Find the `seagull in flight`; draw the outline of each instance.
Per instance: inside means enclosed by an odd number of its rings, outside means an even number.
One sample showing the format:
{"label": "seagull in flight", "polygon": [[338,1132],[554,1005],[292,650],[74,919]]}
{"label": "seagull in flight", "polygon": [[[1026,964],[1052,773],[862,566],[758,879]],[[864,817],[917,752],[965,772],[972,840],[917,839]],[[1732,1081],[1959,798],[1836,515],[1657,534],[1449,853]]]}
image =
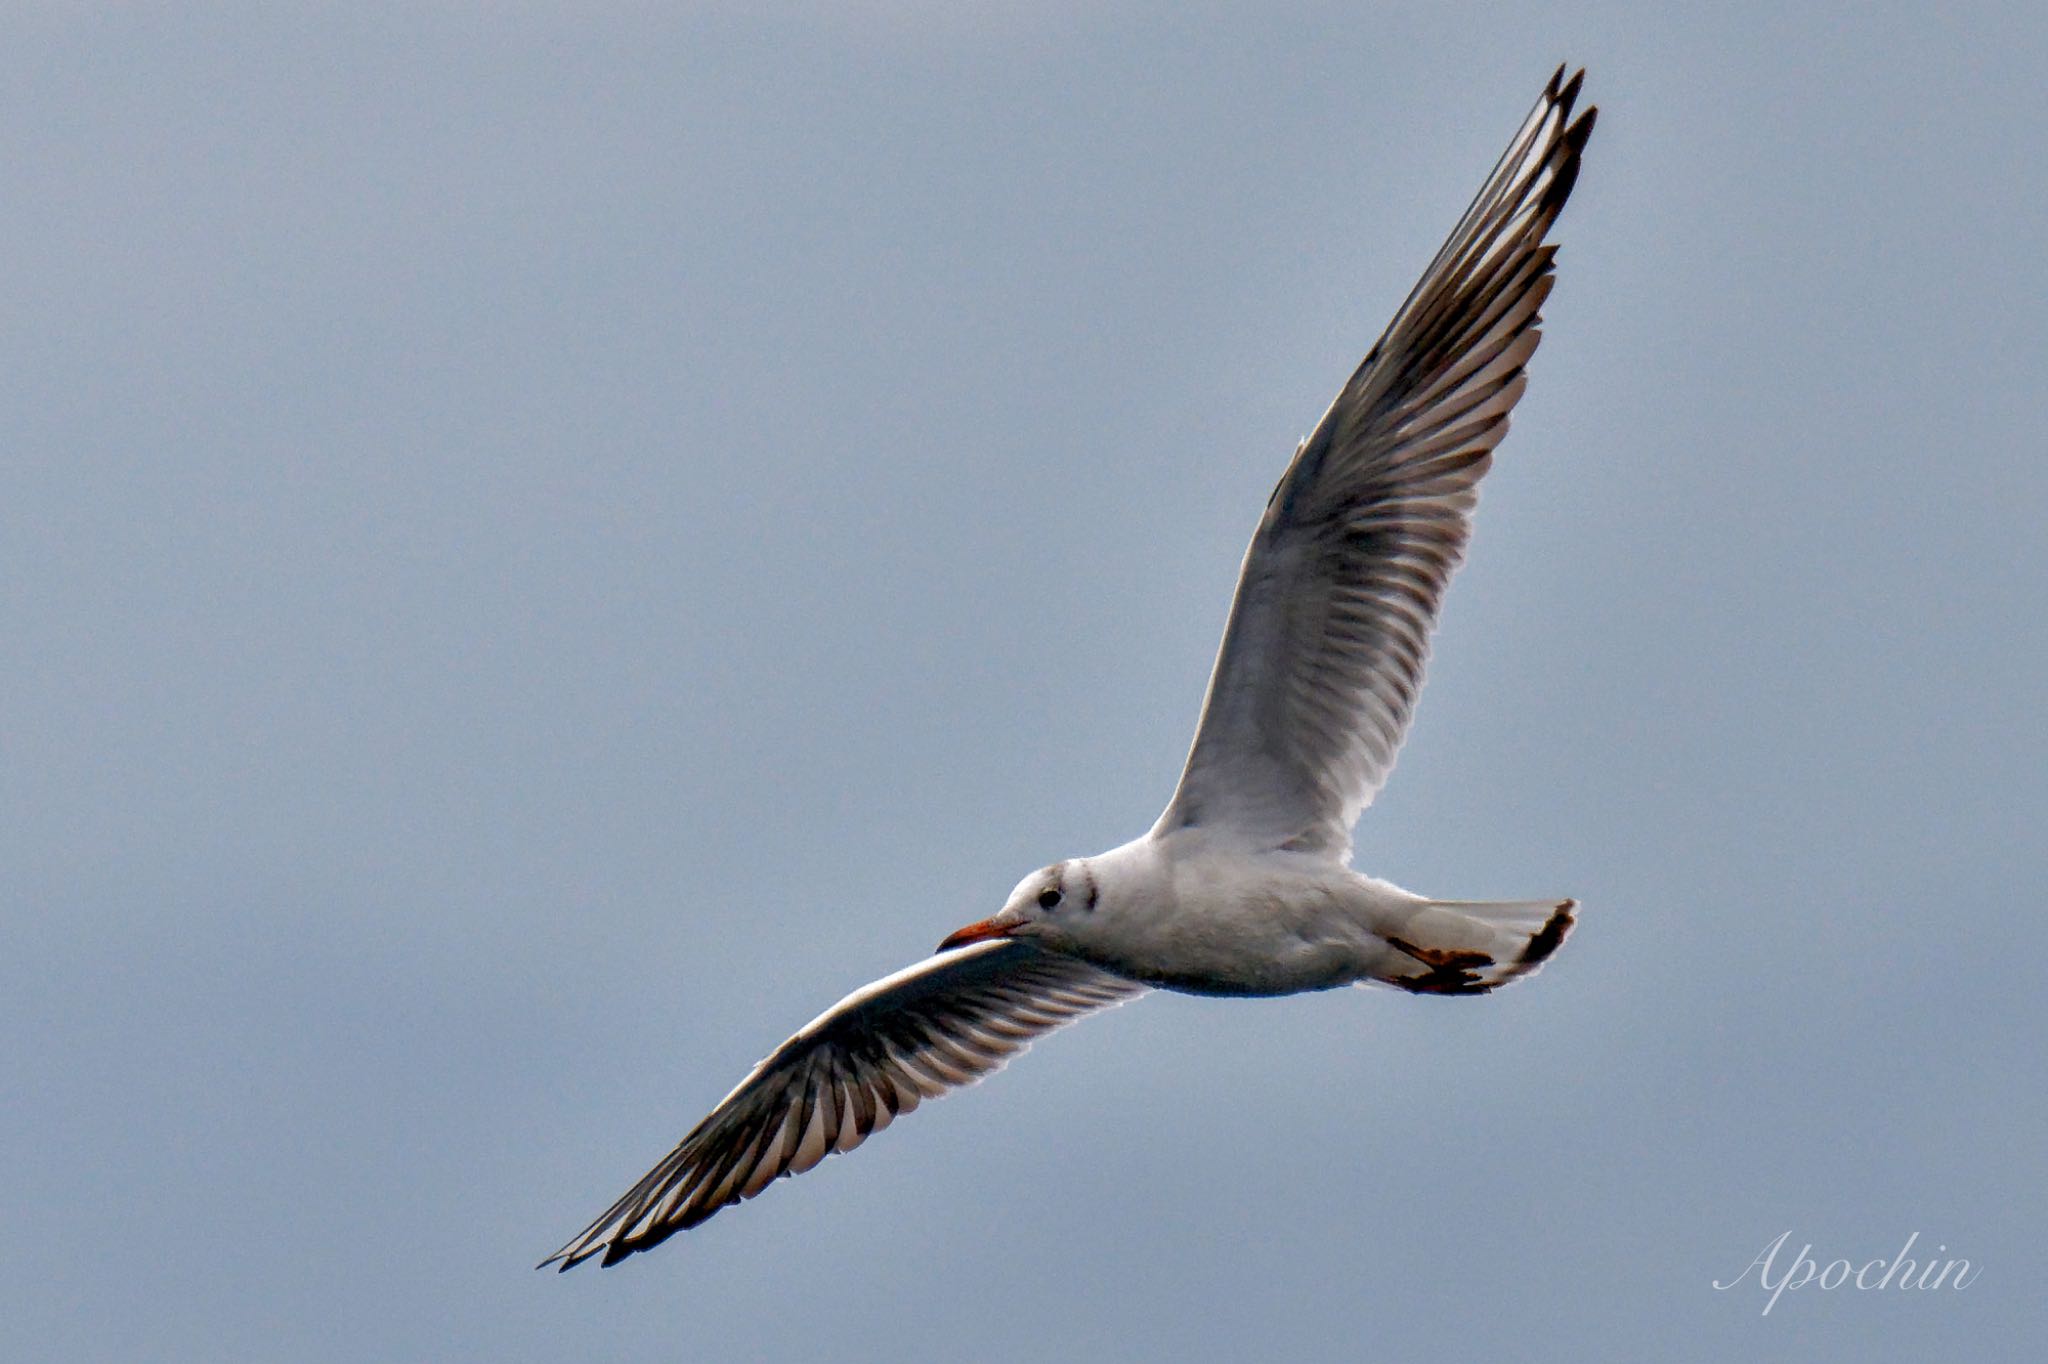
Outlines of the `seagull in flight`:
{"label": "seagull in flight", "polygon": [[1574,184],[1596,111],[1572,114],[1583,77],[1560,69],[1395,317],[1295,454],[1266,505],[1245,558],[1200,720],[1177,790],[1147,834],[1099,855],[1064,860],[1024,877],[997,913],[946,936],[933,955],[855,991],[810,1022],[756,1066],[657,1166],[543,1264],[615,1263],[860,1143],[921,1103],[992,1073],[1042,1033],[1155,988],[1218,996],[1274,996],[1368,982],[1433,995],[1478,995],[1530,974],[1558,949],[1573,925],[1573,900],[1485,902],[1430,899],[1350,869],[1351,828],[1389,774],[1413,711],[1443,593],[1466,545],[1478,484],[1523,392],[1558,249],[1545,241]]}

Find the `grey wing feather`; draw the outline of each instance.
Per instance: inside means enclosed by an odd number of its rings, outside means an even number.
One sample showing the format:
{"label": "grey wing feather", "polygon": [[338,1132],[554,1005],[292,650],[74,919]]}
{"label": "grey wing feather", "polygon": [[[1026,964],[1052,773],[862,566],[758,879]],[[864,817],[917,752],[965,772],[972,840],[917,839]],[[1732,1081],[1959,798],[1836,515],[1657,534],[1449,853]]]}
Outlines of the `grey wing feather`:
{"label": "grey wing feather", "polygon": [[723,1208],[759,1193],[777,1177],[803,1173],[832,1153],[847,1151],[920,1103],[992,1073],[1041,1033],[1144,992],[1145,988],[1074,958],[1014,938],[990,941],[939,954],[850,994],[763,1060],[671,1153],[603,1214],[542,1265],[558,1263],[563,1270],[602,1252],[605,1266],[703,1222]]}
{"label": "grey wing feather", "polygon": [[1565,82],[1561,67],[1472,204],[1388,327],[1302,446],[1276,488],[1247,553],[1195,740],[1177,791],[1154,831],[1155,837],[1198,826],[1234,843],[1349,858],[1351,826],[1390,773],[1413,712],[1445,586],[1463,556],[1478,485],[1526,383],[1524,366],[1539,344],[1539,309],[1551,288],[1554,248],[1543,241],[1572,188],[1596,111],[1571,120],[1582,74]]}

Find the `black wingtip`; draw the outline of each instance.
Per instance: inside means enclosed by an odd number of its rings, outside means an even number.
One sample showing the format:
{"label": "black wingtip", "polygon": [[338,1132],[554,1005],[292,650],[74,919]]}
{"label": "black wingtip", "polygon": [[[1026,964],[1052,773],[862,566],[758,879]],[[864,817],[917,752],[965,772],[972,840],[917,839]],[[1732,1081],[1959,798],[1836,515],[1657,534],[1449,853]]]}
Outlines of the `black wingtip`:
{"label": "black wingtip", "polygon": [[1543,194],[1543,210],[1553,215],[1560,210],[1571,194],[1579,174],[1581,163],[1579,156],[1574,152],[1568,156],[1556,171],[1550,184]]}
{"label": "black wingtip", "polygon": [[583,1255],[571,1255],[569,1247],[564,1247],[535,1266],[536,1270],[545,1270],[552,1267],[559,1273],[564,1273],[578,1264],[587,1256]]}
{"label": "black wingtip", "polygon": [[1560,65],[1557,75],[1553,77],[1552,87],[1555,92],[1554,98],[1557,104],[1568,114],[1579,93],[1585,77],[1585,70],[1581,67],[1560,89],[1557,84],[1566,69],[1565,65]]}
{"label": "black wingtip", "polygon": [[1563,135],[1563,139],[1572,147],[1575,153],[1582,151],[1589,140],[1599,112],[1598,106],[1589,106],[1579,118],[1568,127]]}
{"label": "black wingtip", "polygon": [[1593,129],[1598,107],[1590,107],[1558,136],[1558,145],[1564,149],[1555,173],[1543,194],[1544,211],[1553,213],[1560,210],[1575,186],[1581,167],[1581,156]]}

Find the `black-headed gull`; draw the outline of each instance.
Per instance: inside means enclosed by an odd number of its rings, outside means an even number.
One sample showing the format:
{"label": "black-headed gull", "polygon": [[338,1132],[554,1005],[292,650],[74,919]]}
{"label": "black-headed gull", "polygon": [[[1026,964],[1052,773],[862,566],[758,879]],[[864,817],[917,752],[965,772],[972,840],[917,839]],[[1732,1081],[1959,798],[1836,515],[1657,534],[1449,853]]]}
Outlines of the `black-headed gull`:
{"label": "black-headed gull", "polygon": [[1531,973],[1558,948],[1572,925],[1573,901],[1464,902],[1427,899],[1349,869],[1351,827],[1388,775],[1413,710],[1441,597],[1466,543],[1477,487],[1523,390],[1557,250],[1544,239],[1572,188],[1595,111],[1571,118],[1582,77],[1559,70],[1436,258],[1292,461],[1269,501],[1246,556],[1200,722],[1179,786],[1157,824],[1142,837],[1100,855],[1062,861],[1024,878],[998,913],[947,936],[934,955],[848,995],[765,1058],[660,1164],[548,1261],[566,1269],[601,1252],[607,1266],[860,1142],[921,1102],[991,1073],[1040,1034],[1153,987],[1216,995],[1278,995],[1374,981],[1425,994],[1475,995]]}

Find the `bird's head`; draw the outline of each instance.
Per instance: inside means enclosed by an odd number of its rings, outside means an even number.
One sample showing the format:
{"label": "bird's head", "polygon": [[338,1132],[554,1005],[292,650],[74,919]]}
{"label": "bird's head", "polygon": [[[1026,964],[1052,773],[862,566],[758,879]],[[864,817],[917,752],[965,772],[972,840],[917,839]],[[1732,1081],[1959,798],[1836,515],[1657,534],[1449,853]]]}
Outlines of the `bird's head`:
{"label": "bird's head", "polygon": [[999,913],[955,931],[941,942],[937,950],[943,951],[990,939],[1008,937],[1060,938],[1066,935],[1074,915],[1092,910],[1097,896],[1094,875],[1085,861],[1062,862],[1035,872],[1020,881]]}

